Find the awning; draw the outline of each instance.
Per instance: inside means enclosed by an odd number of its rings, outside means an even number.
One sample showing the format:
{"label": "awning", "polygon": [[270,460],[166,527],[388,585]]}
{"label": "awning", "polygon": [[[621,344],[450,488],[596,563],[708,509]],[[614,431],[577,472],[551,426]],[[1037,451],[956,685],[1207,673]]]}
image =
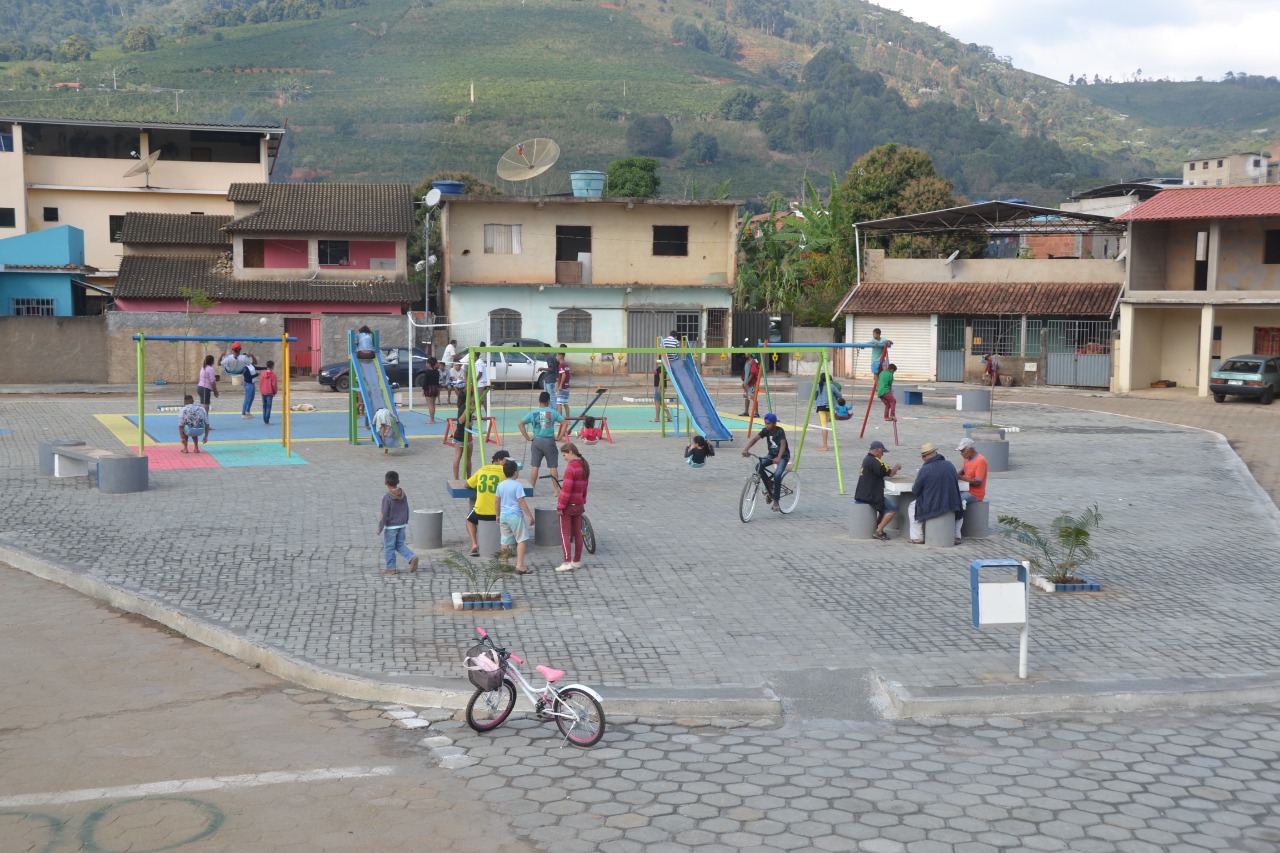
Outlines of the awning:
{"label": "awning", "polygon": [[959,232],[1044,233],[1125,233],[1125,224],[1114,221],[1112,217],[1002,201],[989,201],[964,206],[857,223],[854,229],[867,233],[882,234],[929,235]]}
{"label": "awning", "polygon": [[72,278],[72,283],[79,286],[106,296],[113,296],[113,290],[97,285],[93,284],[81,279]]}

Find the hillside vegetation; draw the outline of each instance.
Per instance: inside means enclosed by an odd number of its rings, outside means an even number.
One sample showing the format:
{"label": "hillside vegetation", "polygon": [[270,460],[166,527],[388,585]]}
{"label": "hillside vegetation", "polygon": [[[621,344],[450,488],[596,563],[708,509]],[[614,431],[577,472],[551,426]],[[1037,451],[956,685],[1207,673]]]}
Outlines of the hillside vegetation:
{"label": "hillside vegetation", "polygon": [[[759,200],[772,190],[798,197],[805,175],[822,180],[879,143],[896,142],[926,149],[963,195],[1057,202],[1072,191],[1123,177],[1178,174],[1181,159],[1210,150],[1256,150],[1280,128],[1276,90],[1211,83],[1147,83],[1071,86],[1022,72],[987,47],[960,43],[935,28],[859,0],[613,0],[255,0],[10,0],[0,12],[0,112],[6,115],[235,123],[288,120],[290,130],[275,179],[416,182],[437,171],[466,171],[495,183],[494,165],[507,146],[536,136],[554,137],[563,151],[558,167],[528,185],[498,184],[508,192],[567,192],[570,169],[604,169],[609,162],[636,153],[659,156],[666,195],[708,195],[728,181],[730,196]],[[664,115],[672,127],[669,141],[628,136],[639,118]]]}

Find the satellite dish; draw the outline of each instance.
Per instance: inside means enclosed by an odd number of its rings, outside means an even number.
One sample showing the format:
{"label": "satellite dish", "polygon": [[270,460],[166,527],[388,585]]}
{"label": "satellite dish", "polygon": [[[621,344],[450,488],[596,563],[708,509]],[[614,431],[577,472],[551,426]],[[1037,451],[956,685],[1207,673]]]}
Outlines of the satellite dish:
{"label": "satellite dish", "polygon": [[424,200],[427,207],[432,208],[439,204],[441,193],[439,189],[433,187],[427,194]]}
{"label": "satellite dish", "polygon": [[136,164],[124,173],[123,177],[130,177],[140,174],[146,174],[146,186],[149,187],[149,178],[151,170],[161,156],[161,151],[158,150],[148,155],[145,159]]}
{"label": "satellite dish", "polygon": [[531,179],[548,170],[557,161],[560,151],[559,146],[553,140],[545,138],[536,138],[518,144],[507,151],[500,159],[497,165],[497,176],[508,181],[523,181]]}

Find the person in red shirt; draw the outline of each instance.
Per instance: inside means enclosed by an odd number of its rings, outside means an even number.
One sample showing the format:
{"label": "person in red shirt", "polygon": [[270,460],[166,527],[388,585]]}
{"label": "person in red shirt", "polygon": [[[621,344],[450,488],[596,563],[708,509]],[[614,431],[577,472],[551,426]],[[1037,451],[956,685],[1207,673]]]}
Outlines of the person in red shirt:
{"label": "person in red shirt", "polygon": [[262,401],[263,418],[264,424],[269,425],[274,397],[278,393],[279,385],[278,378],[274,370],[274,361],[268,360],[265,369],[259,374],[259,391]]}
{"label": "person in red shirt", "polygon": [[590,471],[589,466],[573,443],[567,442],[559,448],[566,461],[565,472],[557,502],[557,506],[564,562],[555,569],[560,573],[583,567],[581,560],[584,544],[581,519],[585,509]]}
{"label": "person in red shirt", "polygon": [[[969,483],[969,490],[960,495],[965,506],[972,502],[985,500],[988,463],[986,459],[977,452],[973,439],[965,437],[956,448],[963,458],[962,466],[957,475],[958,480]],[[963,516],[956,520],[956,540],[960,539],[963,520]]]}

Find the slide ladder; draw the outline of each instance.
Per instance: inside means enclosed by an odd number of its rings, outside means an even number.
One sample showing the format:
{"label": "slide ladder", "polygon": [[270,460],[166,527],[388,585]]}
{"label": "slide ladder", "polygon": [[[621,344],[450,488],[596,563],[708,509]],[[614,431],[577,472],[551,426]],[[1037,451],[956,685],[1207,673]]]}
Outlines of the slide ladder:
{"label": "slide ladder", "polygon": [[373,428],[373,417],[380,408],[387,408],[395,419],[396,429],[392,437],[392,445],[407,447],[408,443],[395,404],[394,396],[391,392],[382,361],[381,350],[375,338],[375,358],[367,360],[357,359],[355,347],[355,331],[348,331],[350,370],[349,374],[353,381],[352,387],[357,390],[361,398],[374,442],[379,447],[385,447],[377,428]]}
{"label": "slide ladder", "polygon": [[683,406],[691,418],[698,432],[710,441],[727,441],[732,439],[732,434],[722,421],[700,376],[693,354],[688,352],[679,360],[671,360],[666,356],[661,356],[669,377]]}

